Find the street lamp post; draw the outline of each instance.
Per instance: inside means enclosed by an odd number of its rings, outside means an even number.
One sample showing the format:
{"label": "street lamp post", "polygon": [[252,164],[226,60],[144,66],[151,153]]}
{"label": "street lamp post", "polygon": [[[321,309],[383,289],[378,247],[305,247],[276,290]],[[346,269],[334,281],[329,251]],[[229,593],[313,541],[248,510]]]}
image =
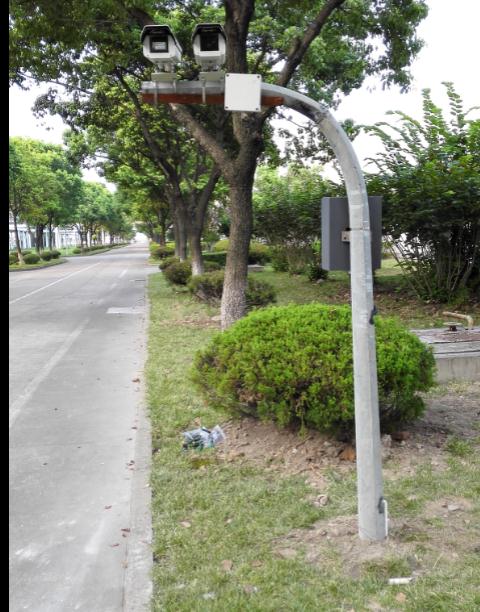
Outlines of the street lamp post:
{"label": "street lamp post", "polygon": [[[350,233],[350,253],[355,416],[358,514],[358,532],[362,540],[383,541],[387,535],[387,506],[383,496],[383,489],[376,358],[373,293],[373,279],[371,259],[371,238],[367,192],[363,175],[359,162],[349,138],[330,112],[328,108],[304,95],[283,87],[260,83],[261,106],[284,105],[302,114],[317,124],[333,149],[342,169],[348,198]],[[217,79],[209,81],[178,81],[174,83],[167,80],[146,82],[142,84],[142,97],[144,102],[155,103],[202,103],[223,104],[226,96],[225,86],[226,80]],[[257,110],[247,105],[243,112],[253,112]]]}

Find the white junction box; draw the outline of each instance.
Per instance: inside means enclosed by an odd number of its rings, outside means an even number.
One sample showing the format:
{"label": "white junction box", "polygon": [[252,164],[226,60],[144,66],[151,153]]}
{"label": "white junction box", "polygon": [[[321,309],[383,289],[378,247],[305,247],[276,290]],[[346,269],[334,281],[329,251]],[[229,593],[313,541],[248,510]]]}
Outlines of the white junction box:
{"label": "white junction box", "polygon": [[251,74],[225,73],[225,92],[224,109],[230,111],[257,112],[261,112],[261,88],[262,82],[261,75]]}

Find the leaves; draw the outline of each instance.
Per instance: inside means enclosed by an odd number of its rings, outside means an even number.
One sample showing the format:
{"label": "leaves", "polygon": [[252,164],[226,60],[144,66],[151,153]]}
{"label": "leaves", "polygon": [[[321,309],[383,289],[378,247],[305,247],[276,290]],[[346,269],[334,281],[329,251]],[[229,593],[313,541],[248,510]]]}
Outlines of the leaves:
{"label": "leaves", "polygon": [[365,127],[366,131],[380,138],[386,150],[373,161],[379,173],[368,177],[368,192],[384,195],[384,231],[389,235],[398,263],[405,271],[417,295],[426,300],[450,300],[465,291],[479,275],[480,237],[480,163],[479,146],[480,120],[468,120],[460,98],[451,83],[444,83],[449,101],[451,120],[445,119],[443,111],[433,103],[429,90],[423,90],[423,122],[419,121],[399,111],[390,112],[399,121],[394,125],[383,122],[372,126]]}

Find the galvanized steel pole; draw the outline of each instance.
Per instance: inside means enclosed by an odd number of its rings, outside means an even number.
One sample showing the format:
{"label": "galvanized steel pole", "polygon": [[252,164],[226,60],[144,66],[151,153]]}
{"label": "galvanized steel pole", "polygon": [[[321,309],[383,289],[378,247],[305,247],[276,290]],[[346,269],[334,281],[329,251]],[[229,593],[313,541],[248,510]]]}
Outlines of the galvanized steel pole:
{"label": "galvanized steel pole", "polygon": [[[358,530],[361,539],[377,541],[385,539],[387,534],[386,504],[383,494],[376,357],[373,294],[373,279],[371,257],[371,243],[368,200],[363,173],[352,145],[345,132],[325,106],[300,93],[278,86],[262,83],[261,89],[262,97],[274,99],[317,123],[333,149],[342,169],[346,186],[349,210],[350,234],[351,289],[353,344],[354,386],[357,475],[358,516]],[[182,103],[188,103],[188,96],[203,94],[201,99],[218,103],[217,98],[224,93],[224,84],[220,82],[202,84],[198,81],[178,81],[173,87],[163,82],[160,86],[162,92],[179,97]],[[146,82],[142,86],[142,94],[159,93],[157,83]]]}
{"label": "galvanized steel pole", "polygon": [[367,192],[362,171],[351,142],[344,131],[326,107],[301,94],[278,86],[262,84],[262,93],[269,95],[282,95],[285,105],[301,113],[317,123],[333,149],[342,169],[348,197],[350,232],[351,294],[353,343],[354,386],[358,510],[358,526],[360,539],[379,541],[385,539],[387,532],[387,518],[383,493],[376,357],[373,293],[373,278],[371,258],[371,240]]}

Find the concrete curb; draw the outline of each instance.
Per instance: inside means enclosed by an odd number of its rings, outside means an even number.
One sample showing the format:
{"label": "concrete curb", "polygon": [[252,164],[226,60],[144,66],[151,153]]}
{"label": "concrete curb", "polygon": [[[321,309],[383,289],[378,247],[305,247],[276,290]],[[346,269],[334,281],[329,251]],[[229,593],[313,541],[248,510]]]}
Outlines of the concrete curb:
{"label": "concrete curb", "polygon": [[[123,608],[124,612],[146,612],[150,610],[150,604],[152,593],[152,581],[151,576],[153,565],[152,541],[151,494],[150,484],[151,462],[151,429],[150,420],[147,413],[144,367],[141,371],[141,399],[137,408],[137,431],[135,441],[135,469],[133,473],[131,489],[131,511],[130,532],[127,545]],[[150,305],[146,286],[145,293],[146,314],[144,320],[145,343],[142,350],[143,364],[146,362]]]}

